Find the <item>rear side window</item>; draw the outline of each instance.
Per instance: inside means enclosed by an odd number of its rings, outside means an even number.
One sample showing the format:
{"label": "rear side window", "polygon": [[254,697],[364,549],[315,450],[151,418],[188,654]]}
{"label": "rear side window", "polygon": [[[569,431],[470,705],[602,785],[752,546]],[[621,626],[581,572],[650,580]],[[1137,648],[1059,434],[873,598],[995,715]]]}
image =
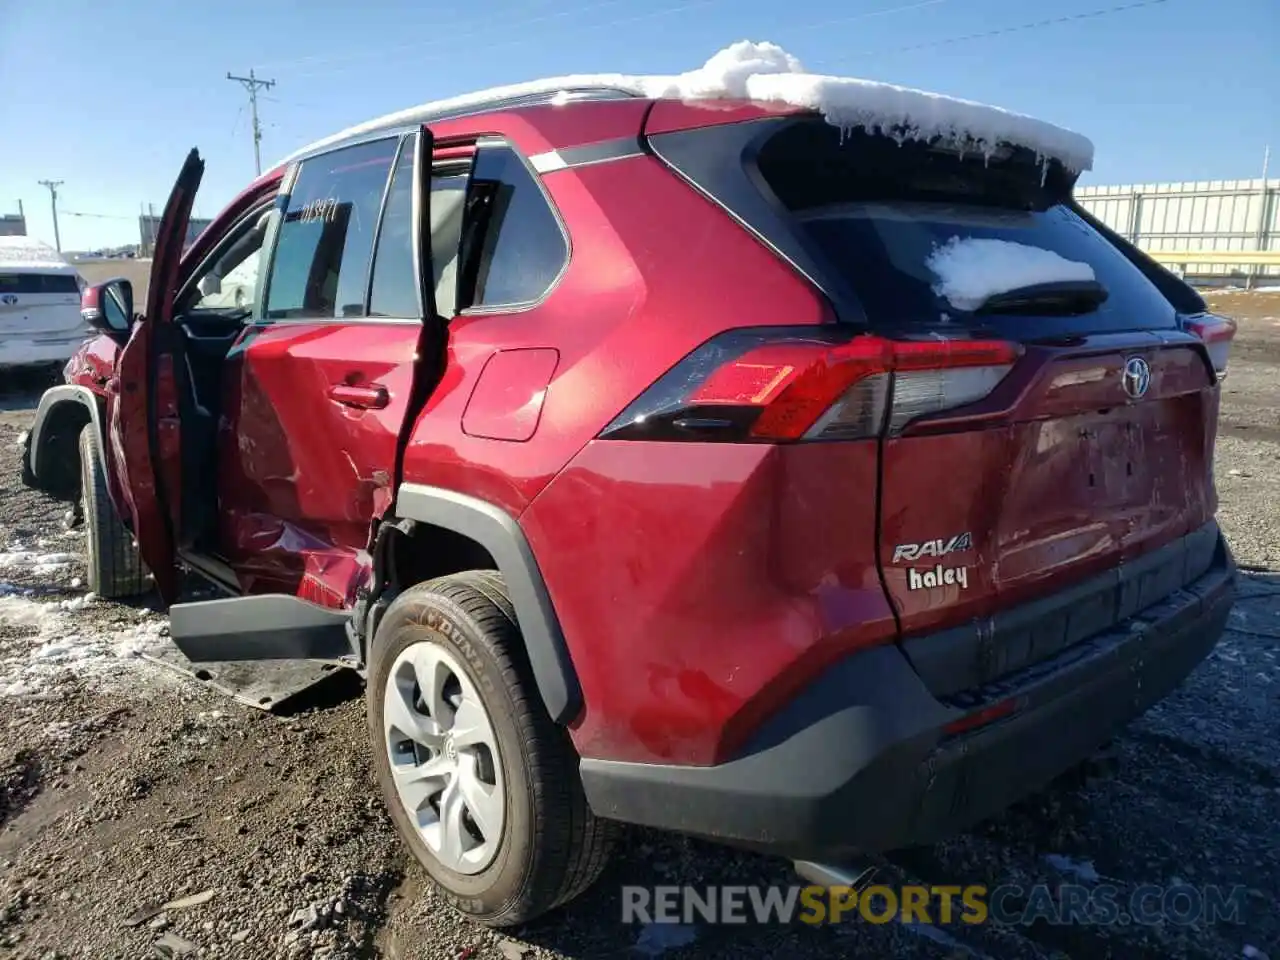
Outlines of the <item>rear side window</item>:
{"label": "rear side window", "polygon": [[567,243],[558,220],[536,180],[521,158],[505,145],[483,145],[476,153],[467,203],[467,224],[463,239],[462,258],[467,270],[461,282],[463,301],[459,306],[489,307],[522,305],[541,299],[560,275],[568,256]]}
{"label": "rear side window", "polygon": [[399,141],[394,138],[340,149],[303,162],[289,196],[272,264],[265,306],[266,319],[307,318],[356,318],[366,316],[365,303],[370,262],[383,195]]}
{"label": "rear side window", "polygon": [[435,305],[441,317],[452,318],[458,309],[460,254],[461,239],[463,235],[469,172],[465,165],[450,165],[434,172],[431,183],[430,218],[431,258],[435,296]]}
{"label": "rear side window", "polygon": [[[858,132],[846,134],[820,120],[805,120],[788,125],[763,145],[756,160],[761,179],[791,215],[792,224],[858,297],[870,323],[880,328],[904,324],[958,323],[972,326],[1015,325],[1030,336],[1083,326],[1092,331],[1177,326],[1174,308],[1126,257],[1066,206],[1072,179],[1055,163],[1045,168],[1028,152],[1004,147],[992,157],[936,145],[904,142]],[[958,309],[933,289],[939,279],[926,264],[934,250],[958,238],[1000,240],[1049,251],[1072,261],[1088,264],[1109,297],[1082,317],[1038,316],[1028,308],[1020,318],[1003,317],[999,319]]]}
{"label": "rear side window", "polygon": [[0,273],[0,295],[8,294],[21,295],[50,294],[79,294],[80,287],[76,276],[69,274],[22,273],[8,274]]}

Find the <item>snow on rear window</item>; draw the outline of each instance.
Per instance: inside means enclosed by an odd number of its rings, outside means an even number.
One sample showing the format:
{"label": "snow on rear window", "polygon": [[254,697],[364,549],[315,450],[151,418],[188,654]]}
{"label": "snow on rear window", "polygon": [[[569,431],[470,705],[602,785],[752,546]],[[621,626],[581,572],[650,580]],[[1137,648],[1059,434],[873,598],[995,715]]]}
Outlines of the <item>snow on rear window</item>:
{"label": "snow on rear window", "polygon": [[1093,281],[1096,273],[1089,264],[1068,259],[1050,250],[1005,240],[956,236],[935,248],[925,264],[938,278],[933,291],[959,310],[975,310],[991,297],[1033,285],[1069,281]]}
{"label": "snow on rear window", "polygon": [[830,124],[845,130],[864,129],[903,141],[944,139],[989,157],[1004,143],[1032,149],[1041,161],[1055,159],[1076,173],[1092,169],[1093,145],[1087,137],[1039,120],[983,104],[871,80],[808,74],[799,60],[775,44],[743,40],[718,52],[699,68],[672,76],[633,76],[618,74],[573,75],[505,86],[432,102],[355,126],[304,148],[281,162],[287,163],[304,153],[330,146],[348,137],[390,126],[427,122],[435,116],[481,107],[494,100],[603,87],[654,99],[711,100],[747,100],[782,104],[819,112]]}

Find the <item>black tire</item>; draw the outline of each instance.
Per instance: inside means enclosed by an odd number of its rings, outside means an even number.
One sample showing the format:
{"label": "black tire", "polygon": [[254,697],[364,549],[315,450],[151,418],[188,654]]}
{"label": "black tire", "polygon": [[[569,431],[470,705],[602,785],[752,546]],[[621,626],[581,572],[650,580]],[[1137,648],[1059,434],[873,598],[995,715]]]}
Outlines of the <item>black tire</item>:
{"label": "black tire", "polygon": [[[504,583],[496,571],[469,571],[426,582],[408,589],[392,603],[380,623],[369,652],[367,710],[377,780],[397,830],[443,894],[459,911],[492,928],[522,924],[576,898],[595,882],[606,865],[617,825],[595,817],[588,807],[579,776],[577,757],[566,730],[553,722],[541,702]],[[482,872],[469,876],[452,871],[435,857],[419,835],[397,794],[385,740],[383,713],[388,675],[398,655],[411,645],[425,641],[443,646],[462,663],[490,715],[507,788],[505,825],[494,860]]]}
{"label": "black tire", "polygon": [[24,486],[35,489],[40,489],[40,484],[31,467],[31,450],[32,436],[29,431],[24,440],[21,458],[21,481]]}
{"label": "black tire", "polygon": [[79,452],[84,521],[86,536],[86,563],[89,590],[104,598],[123,598],[137,596],[147,591],[147,570],[134,544],[132,536],[119,517],[109,495],[100,438],[97,430],[91,422],[83,428],[79,440]]}

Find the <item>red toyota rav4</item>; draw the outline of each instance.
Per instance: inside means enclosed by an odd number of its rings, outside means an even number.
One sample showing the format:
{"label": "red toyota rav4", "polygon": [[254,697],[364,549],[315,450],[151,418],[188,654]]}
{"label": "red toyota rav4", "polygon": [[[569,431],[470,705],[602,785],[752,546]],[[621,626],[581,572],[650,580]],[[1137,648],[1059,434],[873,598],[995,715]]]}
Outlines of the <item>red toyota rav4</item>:
{"label": "red toyota rav4", "polygon": [[[912,126],[911,109],[953,103],[897,90],[900,128],[762,94],[683,100],[636,84],[578,79],[427,106],[322,142],[255,181],[180,259],[181,240],[204,163],[191,152],[164,213],[144,315],[135,317],[126,282],[89,291],[85,312],[121,349],[102,371],[104,402],[83,395],[93,581],[118,593],[143,589],[143,561],[170,610],[173,640],[193,660],[341,658],[366,673],[369,726],[381,789],[405,841],[459,908],[492,925],[516,924],[573,898],[603,869],[613,821],[655,826],[785,856],[810,877],[839,879],[860,856],[948,836],[1053,779],[1174,688],[1215,645],[1233,600],[1235,565],[1214,519],[1213,448],[1232,323],[1207,314],[1201,297],[1076,206],[1075,174],[1041,126],[993,143],[989,131],[1011,115],[954,102],[977,141]],[[956,306],[928,265],[957,237],[1047,250],[1094,277],[1022,284]],[[226,598],[178,604],[181,569],[220,587]],[[233,270],[249,298],[224,295]]]}

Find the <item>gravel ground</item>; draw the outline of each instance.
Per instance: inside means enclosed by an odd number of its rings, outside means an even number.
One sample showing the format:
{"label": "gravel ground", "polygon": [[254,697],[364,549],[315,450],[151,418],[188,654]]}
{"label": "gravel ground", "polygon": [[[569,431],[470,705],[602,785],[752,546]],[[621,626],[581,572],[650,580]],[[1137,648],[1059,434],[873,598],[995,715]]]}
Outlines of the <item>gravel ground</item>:
{"label": "gravel ground", "polygon": [[1241,563],[1251,568],[1227,636],[1184,686],[1140,720],[1097,762],[998,818],[944,844],[893,856],[883,871],[886,882],[1115,885],[1123,897],[1145,884],[1240,889],[1241,910],[1234,922],[956,927],[881,925],[644,928],[621,923],[621,885],[791,883],[787,864],[646,831],[629,830],[602,881],[580,902],[509,937],[486,932],[443,907],[397,841],[374,786],[361,699],[336,683],[283,716],[255,711],[137,656],[165,642],[165,618],[148,608],[85,599],[80,538],[63,530],[65,507],[19,483],[17,440],[29,422],[38,384],[12,384],[0,401],[0,879],[0,955],[36,960],[196,955],[209,958],[352,957],[446,960],[485,958],[723,957],[1090,958],[1280,957],[1280,829],[1279,671],[1280,591],[1280,294],[1217,295],[1214,305],[1241,320],[1223,409],[1217,463],[1222,521]]}

